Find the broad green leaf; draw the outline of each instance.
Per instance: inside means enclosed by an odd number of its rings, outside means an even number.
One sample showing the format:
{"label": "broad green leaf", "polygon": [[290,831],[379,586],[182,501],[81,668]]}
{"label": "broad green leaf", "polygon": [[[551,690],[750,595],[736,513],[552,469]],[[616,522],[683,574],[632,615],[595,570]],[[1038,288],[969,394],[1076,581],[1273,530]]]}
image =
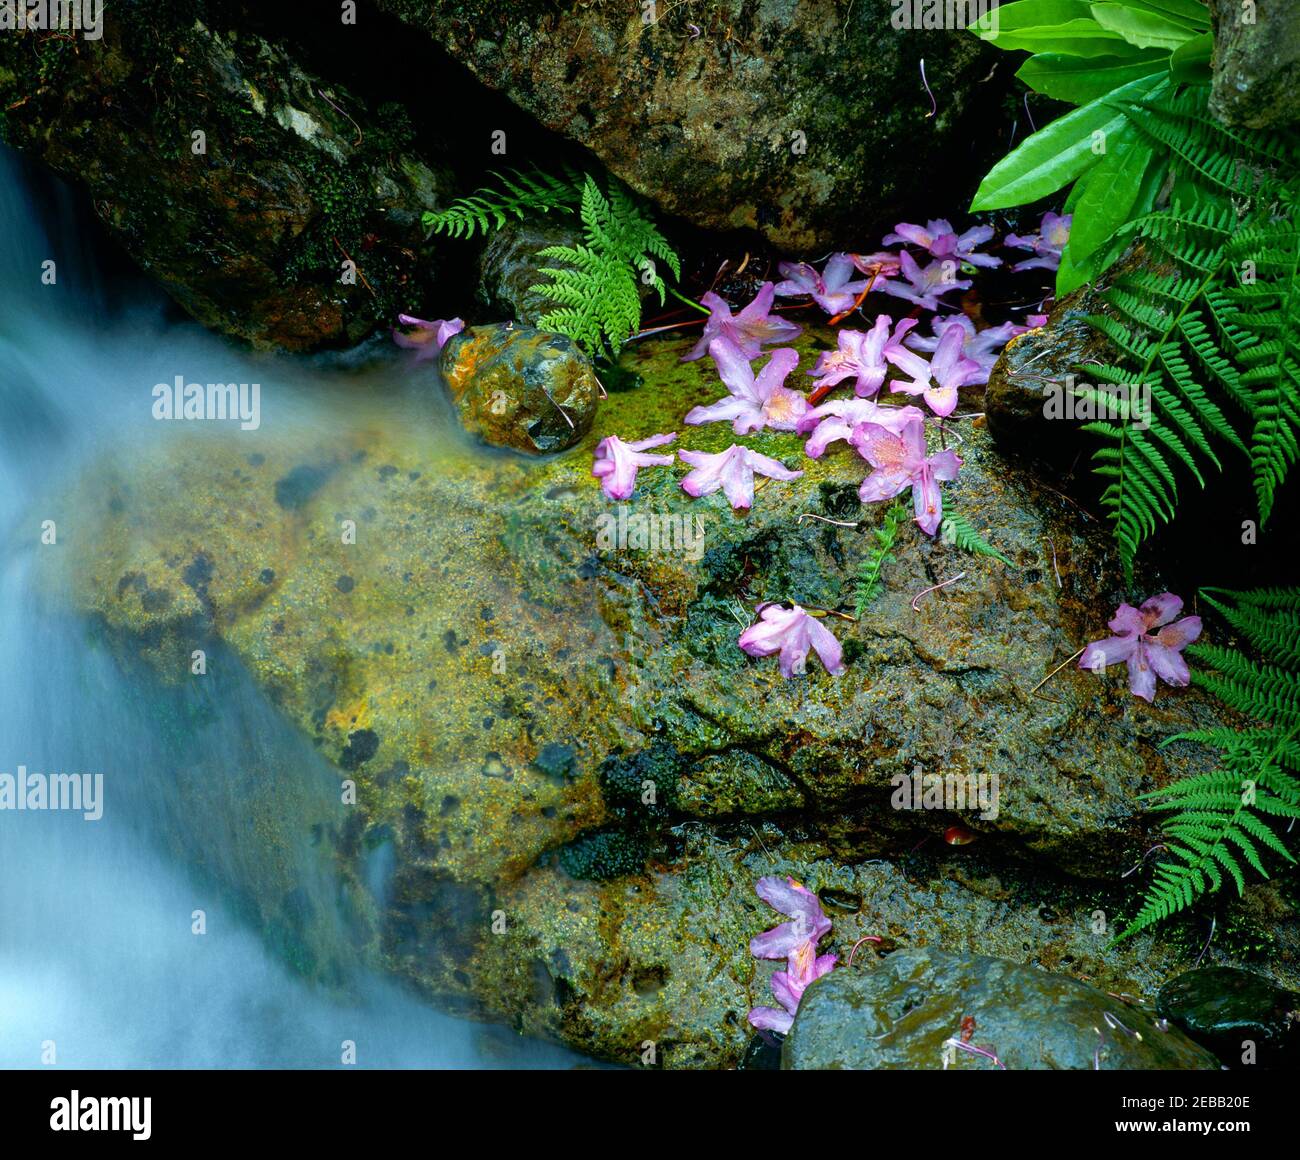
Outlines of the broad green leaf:
{"label": "broad green leaf", "polygon": [[1085,192],[1093,174],[1098,169],[1095,165],[1073,183],[1061,212],[1067,215],[1072,214],[1076,205]]}
{"label": "broad green leaf", "polygon": [[1100,159],[1093,150],[1094,134],[1100,132],[1108,139],[1127,125],[1127,117],[1109,104],[1109,100],[1134,99],[1157,90],[1163,81],[1159,73],[1129,82],[1106,97],[1095,100],[1063,116],[1032,135],[994,166],[981,183],[971,206],[972,211],[995,209],[1030,203],[1056,191],[1077,178]]}
{"label": "broad green leaf", "polygon": [[1173,50],[1196,34],[1185,26],[1154,13],[1114,3],[1093,3],[1092,15],[1100,26],[1118,34],[1132,45],[1141,48],[1162,48]]}
{"label": "broad green leaf", "polygon": [[1210,18],[1207,6],[1200,0],[1120,0],[1123,6],[1144,10],[1158,14],[1173,22],[1183,24],[1196,32],[1210,30]]}
{"label": "broad green leaf", "polygon": [[1056,298],[1060,298],[1088,282],[1092,282],[1122,255],[1128,244],[1128,239],[1119,238],[1102,247],[1076,265],[1072,259],[1068,242],[1062,257],[1056,280]]}
{"label": "broad green leaf", "polygon": [[1092,279],[1093,273],[1090,263],[1086,260],[1081,267],[1075,265],[1072,260],[1068,243],[1062,255],[1056,276],[1055,291],[1058,300]]}
{"label": "broad green leaf", "polygon": [[1170,70],[1173,80],[1180,83],[1204,84],[1211,80],[1211,62],[1214,46],[1213,33],[1205,32],[1185,42],[1170,55]]}
{"label": "broad green leaf", "polygon": [[1011,3],[1000,4],[989,12],[993,22],[991,36],[1001,32],[1031,27],[1058,25],[1071,20],[1091,20],[1091,0],[1017,0]]}
{"label": "broad green leaf", "polygon": [[1109,55],[1124,55],[1130,46],[1118,32],[1104,29],[1094,20],[1073,20],[1057,25],[1032,26],[1020,29],[984,34],[983,38],[1008,51],[1054,52],[1086,57]]}
{"label": "broad green leaf", "polygon": [[1036,91],[1053,98],[1080,105],[1107,95],[1128,82],[1164,70],[1169,57],[1163,50],[1136,51],[1131,57],[1104,57],[1089,59],[1057,53],[1039,53],[1027,60],[1017,72],[1016,76]]}
{"label": "broad green leaf", "polygon": [[1113,239],[1120,227],[1127,222],[1141,191],[1148,168],[1154,160],[1154,150],[1139,138],[1132,126],[1113,136],[1108,144],[1108,153],[1100,164],[1090,173],[1087,188],[1076,204],[1069,243],[1075,262],[1084,259]]}

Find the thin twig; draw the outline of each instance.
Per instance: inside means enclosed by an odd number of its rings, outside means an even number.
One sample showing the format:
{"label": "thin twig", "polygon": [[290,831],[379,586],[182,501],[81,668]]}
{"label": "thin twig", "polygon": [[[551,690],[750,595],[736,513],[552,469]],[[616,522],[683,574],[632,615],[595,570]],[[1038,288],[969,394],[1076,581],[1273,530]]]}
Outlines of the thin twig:
{"label": "thin twig", "polygon": [[1041,687],[1049,681],[1059,672],[1075,659],[1080,656],[1086,646],[1082,646],[1074,653],[1054,669],[1038,683],[1030,693],[1031,696],[1035,695]]}
{"label": "thin twig", "polygon": [[924,595],[929,593],[949,586],[964,578],[965,573],[961,572],[950,579],[924,589],[915,596],[912,601],[912,608],[914,612],[920,612],[917,603]]}
{"label": "thin twig", "polygon": [[331,239],[346,259],[356,270],[362,282],[372,295],[374,297],[378,297],[372,286],[369,283],[359,265],[355,262],[341,245],[333,235]]}
{"label": "thin twig", "polygon": [[1063,586],[1057,560],[1056,551],[1053,540],[1049,537],[1047,541],[1051,547],[1052,553],[1053,566],[1058,589],[1062,588]]}
{"label": "thin twig", "polygon": [[872,266],[868,283],[855,302],[852,307],[832,317],[827,325],[836,325],[850,314],[857,310],[870,292],[881,271],[879,263]]}
{"label": "thin twig", "polygon": [[843,527],[856,528],[860,526],[860,521],[845,521],[832,519],[813,513],[802,513],[796,518],[811,518],[826,523]]}
{"label": "thin twig", "polygon": [[360,146],[363,141],[363,134],[361,129],[357,122],[344,110],[332,100],[319,88],[316,89],[318,95],[328,103],[333,108],[352,123],[353,127],[357,130],[357,140],[353,143],[354,147]]}
{"label": "thin twig", "polygon": [[847,960],[846,966],[851,967],[857,950],[864,942],[874,942],[879,944],[883,944],[883,940],[880,936],[869,935],[861,937],[854,945]]}
{"label": "thin twig", "polygon": [[933,118],[937,113],[937,102],[929,86],[926,78],[924,58],[920,58],[920,72],[923,85],[927,94],[930,98],[932,102],[932,108],[931,113],[927,115],[926,119]]}

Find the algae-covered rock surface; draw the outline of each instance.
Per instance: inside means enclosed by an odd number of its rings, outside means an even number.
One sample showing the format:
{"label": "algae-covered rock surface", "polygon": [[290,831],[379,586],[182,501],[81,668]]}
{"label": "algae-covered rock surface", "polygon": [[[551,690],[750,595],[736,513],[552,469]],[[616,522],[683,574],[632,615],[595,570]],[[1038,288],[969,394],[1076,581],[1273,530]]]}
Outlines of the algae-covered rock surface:
{"label": "algae-covered rock surface", "polygon": [[[1148,848],[1135,797],[1207,765],[1208,755],[1190,742],[1158,747],[1169,734],[1219,720],[1202,694],[1162,688],[1152,706],[1130,696],[1122,679],[1079,672],[1067,658],[1098,635],[1123,592],[1103,533],[1062,497],[1008,467],[977,418],[949,422],[945,437],[965,462],[944,496],[1011,562],[968,554],[907,524],[879,595],[859,619],[825,618],[844,646],[847,672],[834,679],[813,659],[805,676],[783,680],[774,659],[750,659],[735,643],[762,600],[853,614],[852,580],[883,514],[855,497],[865,466],[842,444],[816,462],[803,456],[798,436],[764,433],[743,441],[806,474],[792,482],[760,482],[750,513],[733,512],[720,493],[693,501],[679,487],[685,466],[644,468],[626,505],[608,502],[590,473],[595,442],[677,431],[677,447],[716,451],[736,440],[727,424],[682,427],[682,414],[722,392],[709,363],[678,363],[690,339],[634,344],[624,362],[641,386],[609,393],[577,447],[543,460],[473,446],[429,387],[407,411],[359,413],[336,427],[171,439],[87,473],[75,508],[90,516],[66,534],[77,601],[124,656],[143,657],[165,681],[194,681],[192,653],[216,639],[339,773],[340,818],[319,843],[320,858],[374,901],[373,957],[444,1005],[633,1065],[734,1066],[750,1038],[745,1011],[764,1000],[770,967],[749,958],[747,941],[769,923],[751,885],[762,874],[789,874],[821,894],[837,925],[828,947],[845,953],[860,936],[1029,961],[1144,999],[1177,967],[1179,949],[1144,938],[1109,946],[1127,898],[1121,877]],[[945,773],[967,775],[997,797],[912,810],[901,789]],[[1269,918],[1269,939],[1294,939],[1288,906]],[[813,329],[798,341],[806,366],[832,336]],[[951,846],[943,834],[957,824],[975,841]]]}

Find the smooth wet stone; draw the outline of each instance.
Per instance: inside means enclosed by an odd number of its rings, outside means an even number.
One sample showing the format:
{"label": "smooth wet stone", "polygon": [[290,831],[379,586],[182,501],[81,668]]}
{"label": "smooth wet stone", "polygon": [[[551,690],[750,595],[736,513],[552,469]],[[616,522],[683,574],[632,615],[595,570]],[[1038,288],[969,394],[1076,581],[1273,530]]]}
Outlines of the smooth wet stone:
{"label": "smooth wet stone", "polygon": [[441,371],[465,429],[492,445],[535,454],[562,451],[580,441],[591,428],[601,390],[589,360],[569,337],[507,323],[469,328],[452,337],[442,349]]}
{"label": "smooth wet stone", "polygon": [[[1226,1066],[1237,1067],[1253,1063],[1265,1066],[1294,1065],[1300,1054],[1300,995],[1252,972],[1229,967],[1212,967],[1188,971],[1166,982],[1155,1000],[1158,1013],[1185,1031],[1192,1038],[1214,1051]],[[1253,1060],[1246,1058],[1253,1044]]]}
{"label": "smooth wet stone", "polygon": [[540,271],[560,264],[556,260],[538,257],[539,251],[550,246],[574,246],[585,244],[582,228],[575,214],[565,215],[558,213],[524,221],[510,221],[490,237],[479,258],[478,300],[488,312],[488,317],[511,319],[522,325],[533,326],[541,315],[557,305],[535,288],[549,280]]}
{"label": "smooth wet stone", "polygon": [[963,1020],[974,1020],[966,1042],[993,1053],[1007,1070],[1213,1070],[1219,1067],[1214,1057],[1175,1028],[1159,1029],[1151,1015],[1078,980],[998,958],[922,947],[894,952],[877,963],[837,969],[808,987],[781,1055],[784,1070],[943,1070],[990,1070],[998,1064],[948,1044],[963,1039]]}

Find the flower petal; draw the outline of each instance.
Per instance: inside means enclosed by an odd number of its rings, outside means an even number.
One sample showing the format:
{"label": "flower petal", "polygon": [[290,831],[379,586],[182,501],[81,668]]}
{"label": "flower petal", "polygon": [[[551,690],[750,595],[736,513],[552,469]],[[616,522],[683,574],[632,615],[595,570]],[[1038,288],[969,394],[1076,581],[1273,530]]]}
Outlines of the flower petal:
{"label": "flower petal", "polygon": [[1169,591],[1150,598],[1142,604],[1140,610],[1148,630],[1164,625],[1173,620],[1183,608],[1183,599]]}
{"label": "flower petal", "polygon": [[1162,647],[1177,650],[1181,650],[1201,636],[1202,622],[1200,616],[1189,616],[1162,628],[1155,635],[1155,642]]}
{"label": "flower petal", "polygon": [[1138,638],[1134,635],[1107,638],[1088,644],[1081,656],[1078,664],[1079,668],[1097,673],[1101,673],[1111,664],[1127,661],[1137,648]]}

